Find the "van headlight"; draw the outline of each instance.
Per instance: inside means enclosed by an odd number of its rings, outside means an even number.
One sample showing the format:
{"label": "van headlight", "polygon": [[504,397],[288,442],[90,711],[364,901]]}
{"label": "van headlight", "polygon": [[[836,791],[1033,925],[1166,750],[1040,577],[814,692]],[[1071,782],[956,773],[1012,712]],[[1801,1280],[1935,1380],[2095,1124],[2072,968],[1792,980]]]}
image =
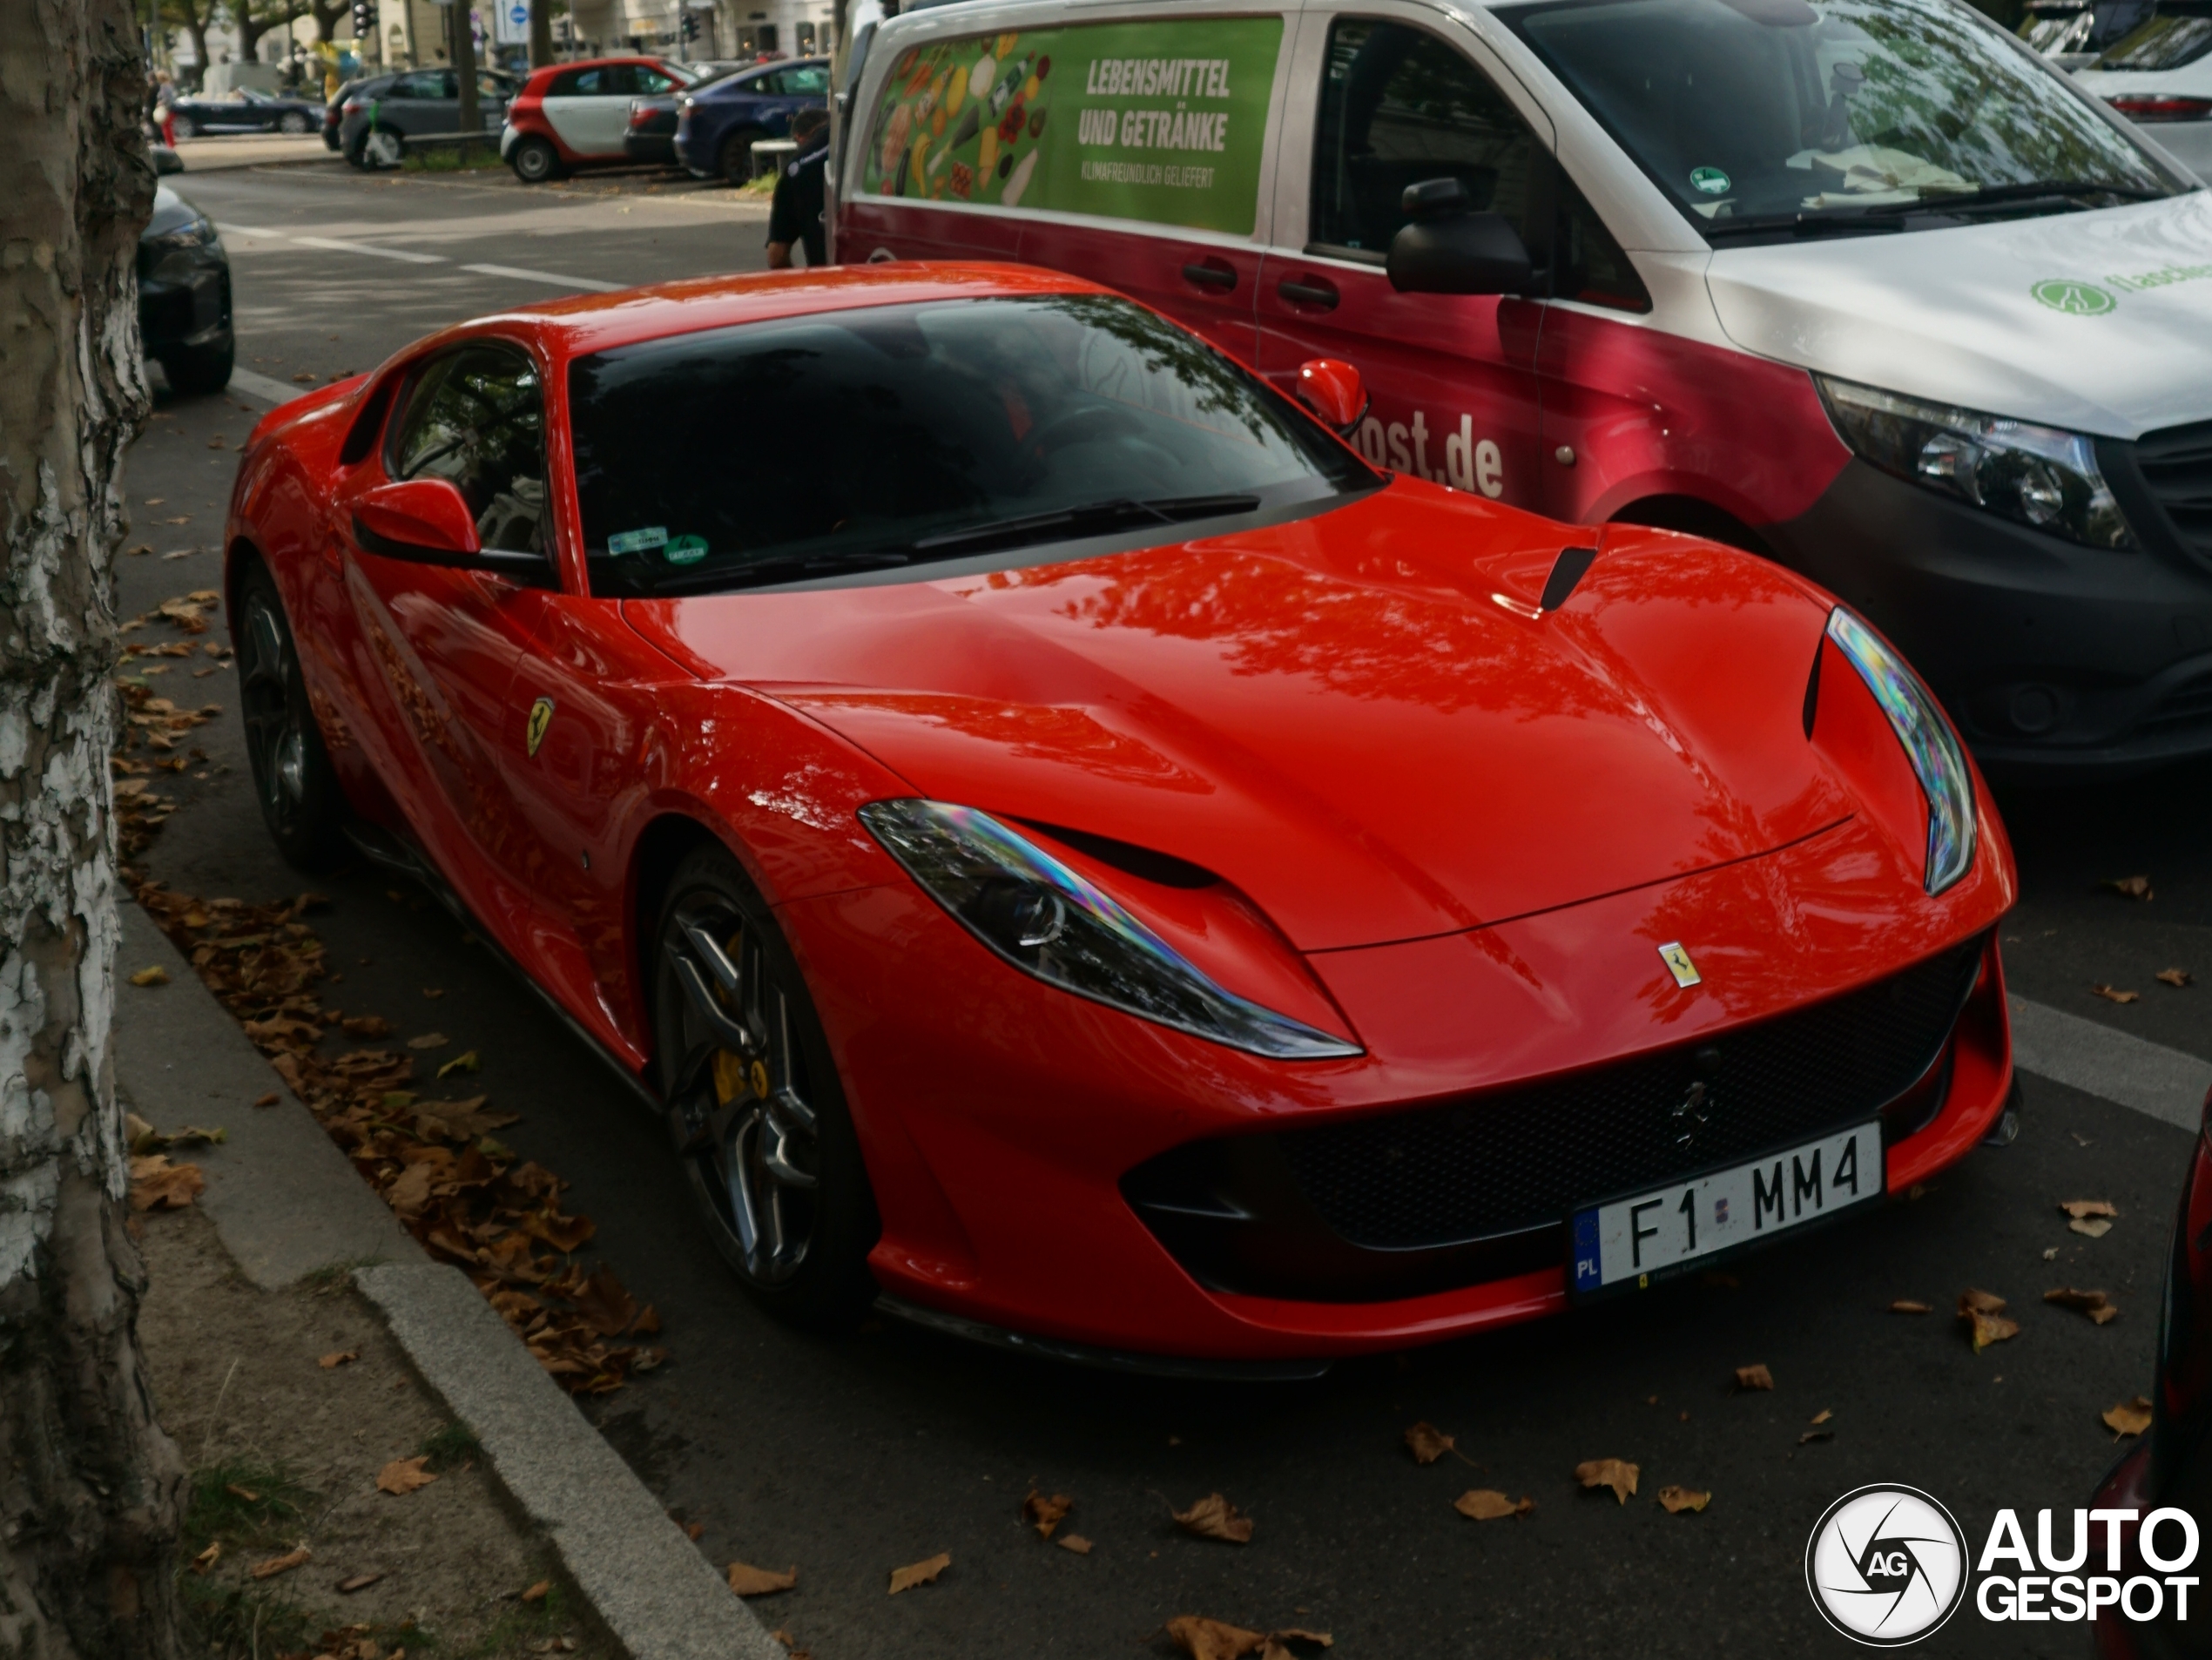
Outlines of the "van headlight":
{"label": "van headlight", "polygon": [[1852,613],[1839,605],[1829,614],[1826,634],[1865,681],[1892,725],[1923,789],[1929,808],[1924,887],[1931,896],[1940,893],[1960,879],[1972,867],[1976,846],[1975,800],[1972,776],[1957,736],[1931,692],[1892,649]]}
{"label": "van headlight", "polygon": [[1912,400],[1817,374],[1813,377],[1839,436],[1858,457],[1892,474],[1946,493],[2006,518],[2093,548],[2125,549],[2134,546],[2128,525],[2098,464],[2093,439],[2082,434]]}
{"label": "van headlight", "polygon": [[988,948],[1015,967],[1064,990],[1202,1038],[1275,1059],[1304,1060],[1357,1056],[1359,1046],[1238,996],[1221,987],[1093,883],[997,820],[970,807],[908,798],[869,803],[858,809],[861,822],[928,894]]}

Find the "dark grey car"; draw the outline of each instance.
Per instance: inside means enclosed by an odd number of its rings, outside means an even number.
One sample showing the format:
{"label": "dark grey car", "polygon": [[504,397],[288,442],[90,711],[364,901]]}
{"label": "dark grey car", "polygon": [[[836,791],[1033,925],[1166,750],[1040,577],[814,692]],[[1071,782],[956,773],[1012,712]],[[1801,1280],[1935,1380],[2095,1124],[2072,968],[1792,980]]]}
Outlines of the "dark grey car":
{"label": "dark grey car", "polygon": [[[410,138],[452,134],[460,130],[459,82],[455,69],[436,66],[377,77],[361,83],[342,105],[338,148],[354,165],[365,168],[396,165]],[[481,123],[494,136],[503,124],[505,106],[517,88],[514,78],[498,71],[478,71],[478,107]]]}
{"label": "dark grey car", "polygon": [[138,312],[144,353],[159,361],[172,388],[181,394],[208,394],[226,386],[233,370],[234,348],[230,273],[226,255],[213,222],[192,204],[165,186],[157,190],[153,213],[138,244]]}

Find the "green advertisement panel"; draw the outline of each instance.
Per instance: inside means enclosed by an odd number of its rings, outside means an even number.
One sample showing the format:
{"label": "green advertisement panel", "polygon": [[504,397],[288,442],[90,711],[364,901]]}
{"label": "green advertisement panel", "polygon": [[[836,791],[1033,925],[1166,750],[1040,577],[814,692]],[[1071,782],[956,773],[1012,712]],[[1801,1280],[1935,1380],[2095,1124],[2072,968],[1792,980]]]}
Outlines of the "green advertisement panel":
{"label": "green advertisement panel", "polygon": [[1267,112],[1283,32],[1281,17],[1170,19],[1065,27],[962,38],[907,51],[887,80],[872,128],[862,183],[871,194],[1072,213],[1246,234],[1253,230]]}

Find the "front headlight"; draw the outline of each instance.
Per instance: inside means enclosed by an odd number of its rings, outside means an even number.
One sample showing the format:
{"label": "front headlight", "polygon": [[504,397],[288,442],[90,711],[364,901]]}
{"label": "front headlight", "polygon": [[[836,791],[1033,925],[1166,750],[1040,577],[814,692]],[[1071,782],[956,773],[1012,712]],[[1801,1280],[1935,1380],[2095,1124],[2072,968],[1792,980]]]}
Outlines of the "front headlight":
{"label": "front headlight", "polygon": [[1062,989],[1205,1039],[1275,1059],[1305,1060],[1358,1056],[1359,1046],[1244,999],[1219,986],[1114,900],[1069,867],[985,813],[954,805],[911,799],[868,803],[858,811],[864,825],[927,894],[981,941],[1010,963]]}
{"label": "front headlight", "polygon": [[1894,394],[1816,375],[1815,380],[1838,433],[1858,456],[1885,470],[2018,522],[2093,548],[2125,549],[2134,545],[2128,526],[2097,463],[2093,441],[2085,435],[1907,399]]}
{"label": "front headlight", "polygon": [[211,219],[201,215],[178,229],[144,239],[147,245],[160,253],[194,250],[210,246],[218,240],[218,230]]}
{"label": "front headlight", "polygon": [[1928,802],[1929,813],[1924,885],[1931,896],[1945,890],[1971,869],[1976,845],[1975,803],[1971,775],[1957,738],[1932,695],[1898,656],[1855,615],[1838,605],[1829,616],[1826,634],[1865,682],[1900,741]]}

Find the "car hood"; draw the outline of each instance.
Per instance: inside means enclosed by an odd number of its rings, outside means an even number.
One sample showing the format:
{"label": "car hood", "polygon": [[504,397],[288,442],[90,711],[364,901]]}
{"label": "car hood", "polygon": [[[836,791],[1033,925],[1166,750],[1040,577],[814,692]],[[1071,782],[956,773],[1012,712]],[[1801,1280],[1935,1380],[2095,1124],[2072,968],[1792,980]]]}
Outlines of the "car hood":
{"label": "car hood", "polygon": [[142,238],[163,235],[187,227],[198,221],[201,216],[198,209],[166,186],[158,186],[152,213],[141,234]]}
{"label": "car hood", "polygon": [[2212,192],[2200,191],[2155,202],[1993,224],[1716,252],[1708,267],[1708,284],[1723,332],[1746,350],[1844,379],[1969,409],[2123,439],[2212,415],[2212,385],[2202,372],[2203,342],[2212,330]]}
{"label": "car hood", "polygon": [[[1324,949],[1453,932],[1744,859],[1813,833],[1851,813],[1850,798],[1804,739],[1801,708],[1826,612],[1803,586],[1767,563],[1657,531],[1579,530],[1402,478],[1386,490],[1312,519],[1164,547],[926,581],[624,604],[633,626],[698,673],[762,691],[834,729],[929,797],[1134,844],[1203,866],[1252,897],[1300,949]],[[1562,547],[1597,543],[1598,558],[1562,609],[1544,613],[1535,603]]]}

